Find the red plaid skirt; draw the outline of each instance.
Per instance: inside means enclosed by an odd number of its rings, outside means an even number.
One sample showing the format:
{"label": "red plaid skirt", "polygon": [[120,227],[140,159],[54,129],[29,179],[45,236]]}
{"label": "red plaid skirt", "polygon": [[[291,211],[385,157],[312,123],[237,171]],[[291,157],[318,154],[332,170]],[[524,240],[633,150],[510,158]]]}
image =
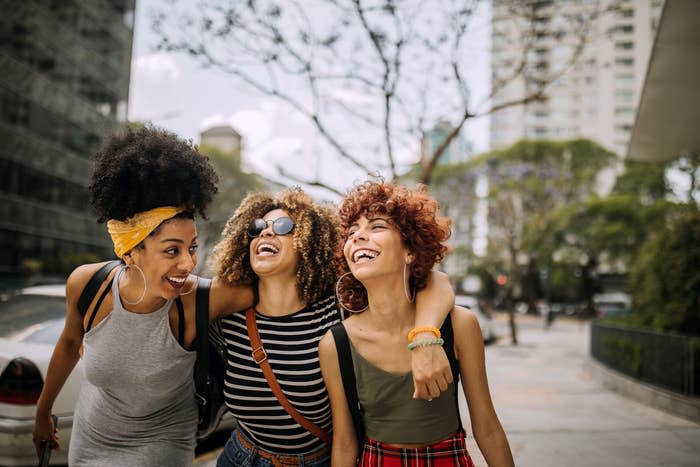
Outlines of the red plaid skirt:
{"label": "red plaid skirt", "polygon": [[365,440],[359,466],[366,467],[384,466],[389,467],[475,467],[468,453],[464,433],[460,431],[450,438],[421,448],[401,448],[389,445],[367,438]]}

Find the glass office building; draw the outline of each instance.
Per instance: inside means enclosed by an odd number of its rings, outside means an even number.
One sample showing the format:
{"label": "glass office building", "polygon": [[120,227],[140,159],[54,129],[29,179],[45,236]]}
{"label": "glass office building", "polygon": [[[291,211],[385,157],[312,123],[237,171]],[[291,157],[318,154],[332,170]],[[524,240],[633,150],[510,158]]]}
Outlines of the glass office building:
{"label": "glass office building", "polygon": [[62,272],[80,261],[110,257],[111,245],[104,226],[96,223],[90,208],[87,188],[91,171],[91,158],[104,136],[125,123],[128,98],[135,0],[0,0],[0,110],[0,253],[0,274],[34,271]]}

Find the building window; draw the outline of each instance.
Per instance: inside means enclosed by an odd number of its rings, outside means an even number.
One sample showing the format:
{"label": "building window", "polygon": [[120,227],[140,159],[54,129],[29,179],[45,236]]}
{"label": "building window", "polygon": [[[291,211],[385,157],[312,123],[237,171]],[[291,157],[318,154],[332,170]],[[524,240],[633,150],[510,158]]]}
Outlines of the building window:
{"label": "building window", "polygon": [[634,9],[624,9],[619,11],[619,16],[625,18],[629,18],[634,17]]}
{"label": "building window", "polygon": [[618,73],[615,75],[615,79],[621,82],[625,83],[629,83],[633,82],[634,78],[634,74],[632,73]]}
{"label": "building window", "polygon": [[619,42],[615,44],[615,48],[618,50],[631,50],[635,47],[633,42]]}
{"label": "building window", "polygon": [[616,108],[615,109],[615,115],[620,117],[623,116],[633,116],[634,114],[634,109],[630,107],[618,107]]}
{"label": "building window", "polygon": [[634,97],[634,92],[633,90],[625,89],[618,89],[615,91],[615,95],[618,99],[619,100],[623,102],[632,102]]}
{"label": "building window", "polygon": [[634,25],[630,24],[622,24],[624,25],[619,25],[614,29],[618,32],[625,34],[630,34],[634,32]]}
{"label": "building window", "polygon": [[634,59],[632,58],[616,58],[615,63],[616,65],[626,67],[633,67],[634,65]]}

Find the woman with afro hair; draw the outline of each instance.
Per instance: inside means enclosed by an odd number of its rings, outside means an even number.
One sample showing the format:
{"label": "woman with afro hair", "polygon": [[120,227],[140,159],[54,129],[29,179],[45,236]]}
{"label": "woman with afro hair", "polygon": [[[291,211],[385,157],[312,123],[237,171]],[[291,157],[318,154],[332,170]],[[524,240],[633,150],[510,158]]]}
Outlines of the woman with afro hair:
{"label": "woman with afro hair", "polygon": [[[331,409],[321,374],[318,358],[318,342],[328,329],[342,319],[334,295],[336,280],[337,215],[335,209],[317,204],[299,188],[290,188],[276,194],[254,193],[247,196],[227,223],[213,257],[217,279],[230,284],[249,284],[256,290],[256,305],[244,313],[235,313],[216,321],[226,350],[227,366],[224,389],[227,406],[238,423],[217,462],[218,467],[238,466],[268,467],[274,465],[330,466]],[[408,389],[407,397],[437,397],[452,378],[447,359],[442,349],[425,349],[414,354],[416,383]],[[445,274],[435,272],[435,278],[426,272],[423,282],[429,284],[418,296],[416,323],[429,326],[442,322],[454,303],[454,295]],[[267,365],[291,409],[287,408],[271,388],[262,366]],[[249,334],[252,328],[257,328],[261,343],[252,344],[255,333]]]}
{"label": "woman with afro hair", "polygon": [[[483,341],[476,316],[467,309],[455,306],[441,328],[423,329],[433,335],[418,334],[414,328],[416,305],[414,297],[424,289],[431,270],[444,256],[450,231],[450,221],[439,216],[437,202],[421,190],[416,191],[379,181],[369,181],[352,189],[344,199],[339,210],[341,239],[338,250],[340,273],[343,280],[338,293],[339,303],[356,313],[323,337],[319,345],[320,364],[332,407],[333,429],[332,465],[337,466],[374,466],[389,465],[474,466],[467,451],[460,419],[456,392],[458,379],[462,381],[476,440],[489,466],[513,466],[513,458],[503,429],[493,407],[486,378]],[[444,345],[453,365],[454,380],[443,394],[427,400],[416,400],[406,396],[406,388],[411,386],[411,361],[413,353],[427,347],[436,347]],[[359,439],[346,394],[338,357],[342,336],[349,338],[348,350],[356,376],[356,392],[360,407],[364,438]]]}
{"label": "woman with afro hair", "polygon": [[[99,222],[105,222],[121,265],[109,273],[83,317],[77,306],[78,298],[91,278],[105,263],[81,265],[67,279],[66,294],[67,310],[64,328],[53,353],[37,408],[34,442],[38,452],[41,442],[48,442],[54,450],[60,446],[50,417],[53,403],[82,354],[85,375],[74,414],[68,464],[75,466],[190,466],[193,462],[198,412],[194,396],[193,369],[196,353],[192,348],[196,336],[194,294],[198,279],[191,273],[197,262],[197,233],[194,215],[204,216],[216,190],[217,177],[207,158],[188,143],[165,131],[146,126],[112,136],[97,155],[90,191]],[[251,287],[228,285],[214,280],[210,302],[210,319],[248,307],[252,302]]]}

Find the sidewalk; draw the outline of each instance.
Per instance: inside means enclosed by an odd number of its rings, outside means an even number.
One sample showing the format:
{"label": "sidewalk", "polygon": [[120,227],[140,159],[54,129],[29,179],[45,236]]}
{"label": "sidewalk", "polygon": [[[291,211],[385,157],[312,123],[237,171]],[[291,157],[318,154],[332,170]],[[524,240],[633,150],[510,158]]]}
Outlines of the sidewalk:
{"label": "sidewalk", "polygon": [[[495,406],[506,432],[518,467],[604,467],[649,466],[694,467],[700,465],[700,425],[642,405],[607,389],[587,374],[585,364],[589,356],[589,324],[558,319],[549,330],[543,329],[542,319],[518,315],[519,346],[511,346],[505,315],[495,317],[499,341],[486,348],[487,373]],[[487,466],[470,434],[469,447],[476,467]],[[199,457],[195,463],[199,467],[214,467],[217,451]],[[462,396],[460,406],[465,428],[470,429]]]}
{"label": "sidewalk", "polygon": [[[700,466],[700,425],[642,405],[607,389],[588,375],[584,368],[589,355],[589,324],[560,319],[555,321],[549,330],[545,330],[541,319],[518,315],[519,346],[511,346],[505,316],[496,316],[497,327],[501,340],[486,349],[487,372],[496,410],[508,437],[518,467],[579,466]],[[470,443],[470,451],[477,467],[486,466],[473,439]],[[462,407],[463,420],[466,413]]]}

